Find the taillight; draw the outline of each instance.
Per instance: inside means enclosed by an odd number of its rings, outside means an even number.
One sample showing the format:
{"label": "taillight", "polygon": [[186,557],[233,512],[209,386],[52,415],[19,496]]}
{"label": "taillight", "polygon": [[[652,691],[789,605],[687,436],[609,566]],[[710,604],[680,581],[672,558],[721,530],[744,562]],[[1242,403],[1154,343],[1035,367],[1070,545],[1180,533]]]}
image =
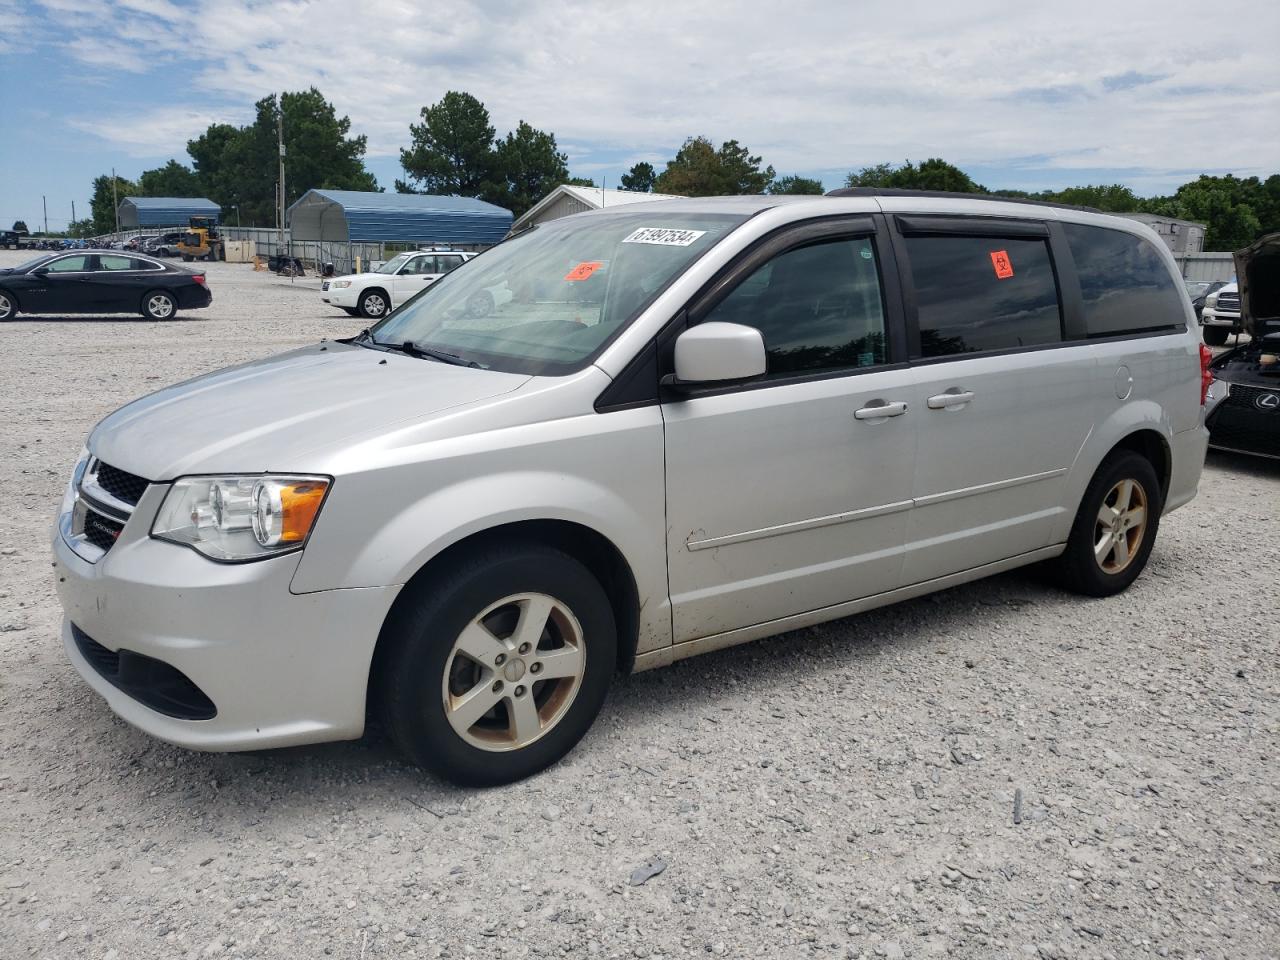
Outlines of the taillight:
{"label": "taillight", "polygon": [[1201,344],[1199,348],[1200,352],[1201,374],[1200,403],[1204,405],[1206,401],[1207,392],[1214,379],[1210,369],[1210,364],[1213,359],[1213,354],[1208,346]]}
{"label": "taillight", "polygon": [[202,285],[206,285],[206,279],[205,275],[201,274],[196,274],[192,276],[195,283]]}

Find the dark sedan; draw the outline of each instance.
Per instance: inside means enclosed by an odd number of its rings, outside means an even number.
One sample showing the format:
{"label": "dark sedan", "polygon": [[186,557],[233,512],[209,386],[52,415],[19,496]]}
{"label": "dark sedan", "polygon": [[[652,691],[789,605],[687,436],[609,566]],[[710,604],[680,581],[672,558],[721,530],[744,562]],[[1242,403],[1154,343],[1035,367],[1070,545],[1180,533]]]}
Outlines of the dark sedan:
{"label": "dark sedan", "polygon": [[1280,459],[1280,232],[1260,238],[1249,247],[1234,253],[1241,298],[1242,324],[1250,339],[1214,359],[1209,368],[1211,380],[1207,387],[1206,424],[1210,431],[1210,446],[1226,450]]}
{"label": "dark sedan", "polygon": [[0,321],[12,320],[18,312],[41,314],[84,314],[139,313],[151,320],[173,319],[178,310],[207,307],[212,299],[204,274],[132,253],[86,250],[43,255],[14,268],[0,269]]}

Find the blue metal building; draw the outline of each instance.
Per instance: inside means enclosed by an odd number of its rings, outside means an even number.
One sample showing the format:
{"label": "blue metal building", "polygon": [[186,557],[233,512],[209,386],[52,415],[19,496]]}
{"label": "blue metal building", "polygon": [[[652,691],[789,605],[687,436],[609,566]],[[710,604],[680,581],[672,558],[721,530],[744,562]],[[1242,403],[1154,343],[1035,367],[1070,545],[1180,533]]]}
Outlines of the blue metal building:
{"label": "blue metal building", "polygon": [[292,239],[297,241],[438,244],[471,247],[487,246],[500,242],[512,226],[513,216],[509,210],[477,199],[451,196],[311,189],[288,208],[287,215]]}
{"label": "blue metal building", "polygon": [[205,198],[143,197],[127,197],[119,204],[119,216],[121,227],[132,228],[187,227],[192,216],[211,217],[217,220],[220,215],[220,206]]}

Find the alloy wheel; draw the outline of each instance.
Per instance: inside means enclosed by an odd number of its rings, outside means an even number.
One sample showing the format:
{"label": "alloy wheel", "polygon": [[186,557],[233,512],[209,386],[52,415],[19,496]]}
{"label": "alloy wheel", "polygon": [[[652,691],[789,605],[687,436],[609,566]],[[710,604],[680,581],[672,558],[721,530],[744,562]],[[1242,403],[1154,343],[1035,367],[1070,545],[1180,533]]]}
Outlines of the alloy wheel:
{"label": "alloy wheel", "polygon": [[11,315],[13,311],[13,306],[11,301],[4,293],[0,293],[0,320],[8,319]]}
{"label": "alloy wheel", "polygon": [[489,606],[471,621],[454,642],[443,673],[442,692],[445,715],[456,734],[473,747],[496,752],[522,749],[545,735],[564,717],[579,691],[586,668],[586,650],[579,621],[565,604],[543,593],[526,593],[509,596]]}
{"label": "alloy wheel", "polygon": [[148,298],[148,311],[151,316],[158,319],[167,319],[173,312],[173,302],[168,296],[158,294]]}
{"label": "alloy wheel", "polygon": [[1104,499],[1096,519],[1094,537],[1094,555],[1101,569],[1108,574],[1118,574],[1127,568],[1140,549],[1147,527],[1148,496],[1141,484],[1131,479],[1124,479],[1114,485]]}
{"label": "alloy wheel", "polygon": [[364,302],[364,309],[367,314],[374,317],[382,315],[386,310],[386,304],[384,299],[378,294],[370,294],[365,297]]}

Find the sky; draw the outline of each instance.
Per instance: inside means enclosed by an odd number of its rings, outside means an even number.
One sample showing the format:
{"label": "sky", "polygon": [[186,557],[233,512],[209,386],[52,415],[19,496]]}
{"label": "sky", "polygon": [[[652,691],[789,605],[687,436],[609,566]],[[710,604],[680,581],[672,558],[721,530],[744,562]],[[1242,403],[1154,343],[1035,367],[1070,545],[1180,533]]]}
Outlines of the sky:
{"label": "sky", "polygon": [[255,101],[270,92],[318,87],[368,140],[367,166],[388,190],[402,173],[397,158],[421,109],[452,89],[472,93],[486,104],[500,136],[522,119],[554,133],[573,173],[615,187],[622,173],[642,159],[661,169],[688,136],[739,140],[778,172],[819,178],[831,190],[851,169],[942,156],[990,188],[1045,189],[1088,183],[1125,183],[1141,195],[1163,194],[1202,173],[1266,176],[1280,171],[1280,4],[1226,0],[1044,3],[799,0],[786,4],[741,0],[653,0],[620,4],[567,0],[264,0],[0,0],[0,229],[21,218],[37,230],[46,197],[50,229],[64,229],[72,211],[87,217],[92,178],[113,168],[129,179],[172,158],[189,163],[184,144],[214,122],[247,123]]}

